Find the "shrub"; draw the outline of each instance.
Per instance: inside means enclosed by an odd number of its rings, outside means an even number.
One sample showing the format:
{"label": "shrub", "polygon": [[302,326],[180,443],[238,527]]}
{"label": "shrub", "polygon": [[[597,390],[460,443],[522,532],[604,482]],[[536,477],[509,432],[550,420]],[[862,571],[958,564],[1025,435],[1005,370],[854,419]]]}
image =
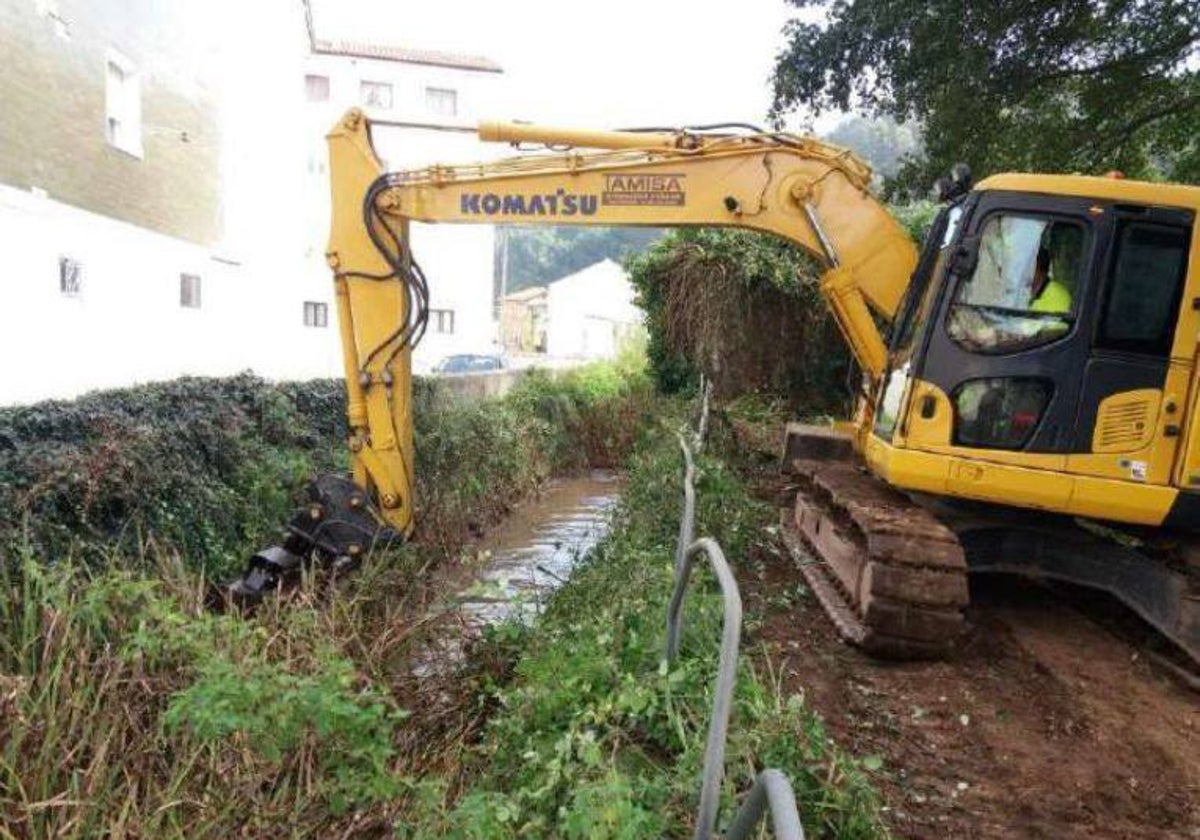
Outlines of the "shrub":
{"label": "shrub", "polygon": [[[14,556],[23,546],[46,558],[72,556],[97,565],[116,555],[126,562],[160,549],[179,553],[190,567],[217,579],[240,571],[247,555],[271,542],[314,475],[347,469],[344,390],[338,380],[275,384],[244,374],[226,379],[186,378],[170,382],[91,394],[75,401],[54,401],[0,411],[0,556]],[[470,402],[445,398],[433,380],[414,383],[418,540],[446,552],[482,526],[497,519],[554,472],[615,463],[628,448],[648,389],[635,371],[598,364],[556,379],[536,373],[508,398]]]}
{"label": "shrub", "polygon": [[829,406],[842,402],[849,354],[817,288],[820,266],[799,248],[778,237],[734,229],[681,229],[670,234],[629,262],[630,273],[648,320],[650,365],[659,387],[669,393],[690,387],[698,369],[710,376],[719,395],[730,397],[761,390],[789,395],[794,400]]}

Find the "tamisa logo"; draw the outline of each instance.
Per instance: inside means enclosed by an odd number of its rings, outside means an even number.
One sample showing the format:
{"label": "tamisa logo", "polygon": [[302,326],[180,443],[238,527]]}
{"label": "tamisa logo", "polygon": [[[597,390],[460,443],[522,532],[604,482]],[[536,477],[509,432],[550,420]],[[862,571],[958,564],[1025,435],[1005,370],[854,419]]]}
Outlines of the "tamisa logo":
{"label": "tamisa logo", "polygon": [[602,204],[613,206],[641,206],[645,205],[660,206],[682,206],[686,204],[685,175],[679,174],[656,174],[654,175],[607,175],[605,189],[602,195]]}

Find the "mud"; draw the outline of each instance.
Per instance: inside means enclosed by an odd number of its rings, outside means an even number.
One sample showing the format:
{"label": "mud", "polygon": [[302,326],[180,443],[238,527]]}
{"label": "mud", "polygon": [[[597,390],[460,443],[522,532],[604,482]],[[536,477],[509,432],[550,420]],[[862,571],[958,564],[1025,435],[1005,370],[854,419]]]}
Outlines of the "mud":
{"label": "mud", "polygon": [[742,572],[749,614],[762,618],[746,649],[770,660],[790,692],[799,693],[825,718],[832,738],[855,755],[883,760],[876,779],[886,801],[886,818],[898,838],[1200,838],[1200,696],[1155,659],[1153,645],[1114,601],[1098,607],[1093,596],[1078,590],[1047,588],[1002,577],[972,577],[967,636],[949,661],[894,664],[877,662],[840,642],[786,550],[765,551],[760,576]]}

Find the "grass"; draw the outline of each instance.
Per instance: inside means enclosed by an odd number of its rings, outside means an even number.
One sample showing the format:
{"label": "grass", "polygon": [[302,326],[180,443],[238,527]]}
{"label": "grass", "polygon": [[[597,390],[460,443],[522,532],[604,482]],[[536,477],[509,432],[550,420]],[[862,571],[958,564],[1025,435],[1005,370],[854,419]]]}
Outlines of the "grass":
{"label": "grass", "polygon": [[[456,735],[441,739],[438,732],[465,726],[479,709],[447,710],[421,704],[421,692],[439,688],[418,685],[406,667],[417,637],[400,599],[375,598],[357,589],[331,601],[311,587],[286,604],[274,604],[249,620],[205,612],[198,583],[178,566],[153,579],[122,569],[47,568],[29,557],[6,569],[0,600],[0,704],[0,837],[95,837],[107,833],[160,837],[306,836],[369,817],[388,826],[403,801],[407,775],[418,771],[433,749],[450,754]],[[383,572],[376,569],[369,582],[379,585]],[[406,710],[408,703],[422,708],[424,716]]]}
{"label": "grass", "polygon": [[[285,513],[309,466],[336,465],[341,452],[338,395],[322,383],[278,387],[250,378],[184,381],[0,413],[0,465],[10,517],[0,531],[0,837],[90,838],[106,833],[152,837],[309,836],[333,831],[387,834],[422,788],[420,777],[454,767],[491,707],[491,686],[503,678],[513,640],[499,636],[483,645],[466,674],[417,680],[411,666],[428,640],[445,629],[420,614],[424,595],[415,571],[452,559],[469,532],[498,517],[552,473],[586,466],[592,457],[611,463],[651,399],[638,370],[599,366],[577,370],[558,380],[533,375],[505,399],[474,403],[444,401],[428,384],[419,389],[422,539],[387,556],[370,557],[360,574],[331,591],[311,580],[285,603],[272,603],[249,619],[209,614],[203,607],[208,575],[219,576],[258,546],[268,515]],[[276,471],[254,472],[274,462],[287,464],[292,486]]]}
{"label": "grass", "polygon": [[[410,820],[398,836],[417,838],[648,838],[688,836],[698,791],[719,633],[719,601],[711,581],[688,600],[683,657],[672,670],[661,665],[665,612],[672,581],[671,561],[679,501],[679,455],[673,435],[660,426],[647,436],[630,462],[628,484],[612,533],[556,595],[523,650],[511,682],[496,693],[497,710],[466,762],[463,779],[442,780],[443,789],[462,788],[422,822]],[[757,673],[743,656],[727,757],[723,815],[730,818],[737,794],[747,791],[757,770],[769,765],[786,771],[797,787],[810,837],[871,838],[887,836],[878,816],[879,801],[869,782],[869,766],[844,755],[830,741],[821,722],[797,696],[784,696],[770,673]],[[753,556],[773,513],[754,500],[737,474],[718,459],[702,457],[699,464],[700,532],[716,536],[732,560]],[[734,570],[739,576],[754,573],[746,566]]]}
{"label": "grass", "polygon": [[[359,574],[330,589],[310,579],[285,602],[272,602],[248,619],[204,610],[206,558],[183,557],[169,539],[142,541],[135,555],[124,542],[96,540],[87,556],[49,555],[30,542],[0,563],[0,838],[184,837],[643,838],[687,835],[698,786],[720,617],[711,581],[697,586],[688,601],[683,655],[674,669],[659,665],[679,495],[679,458],[671,428],[680,412],[648,396],[638,372],[598,366],[555,380],[536,375],[505,400],[475,405],[427,405],[422,447],[424,542],[367,561]],[[454,556],[453,539],[442,545],[430,533],[437,527],[469,529],[471,517],[496,515],[550,471],[598,462],[626,462],[629,481],[611,533],[555,597],[535,630],[502,625],[475,646],[463,672],[415,676],[422,649],[449,628],[421,612],[424,595],[413,571]],[[743,657],[727,758],[724,818],[761,766],[778,766],[794,779],[811,837],[883,837],[867,765],[839,752],[814,714]],[[773,513],[754,500],[737,472],[715,455],[699,460],[700,531],[718,538],[744,575]]]}

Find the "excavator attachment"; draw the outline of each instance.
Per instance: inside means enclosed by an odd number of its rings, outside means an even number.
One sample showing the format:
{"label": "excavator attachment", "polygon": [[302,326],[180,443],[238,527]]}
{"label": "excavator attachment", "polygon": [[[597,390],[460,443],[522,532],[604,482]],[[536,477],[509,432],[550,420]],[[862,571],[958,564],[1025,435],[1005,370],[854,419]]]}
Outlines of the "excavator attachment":
{"label": "excavator attachment", "polygon": [[251,559],[243,576],[228,586],[227,597],[239,606],[249,606],[298,581],[307,566],[316,565],[336,575],[353,570],[369,551],[400,543],[402,537],[384,522],[361,488],[347,477],[326,474],[308,486],[308,502],[296,512],[283,531],[281,543],[258,552]]}

